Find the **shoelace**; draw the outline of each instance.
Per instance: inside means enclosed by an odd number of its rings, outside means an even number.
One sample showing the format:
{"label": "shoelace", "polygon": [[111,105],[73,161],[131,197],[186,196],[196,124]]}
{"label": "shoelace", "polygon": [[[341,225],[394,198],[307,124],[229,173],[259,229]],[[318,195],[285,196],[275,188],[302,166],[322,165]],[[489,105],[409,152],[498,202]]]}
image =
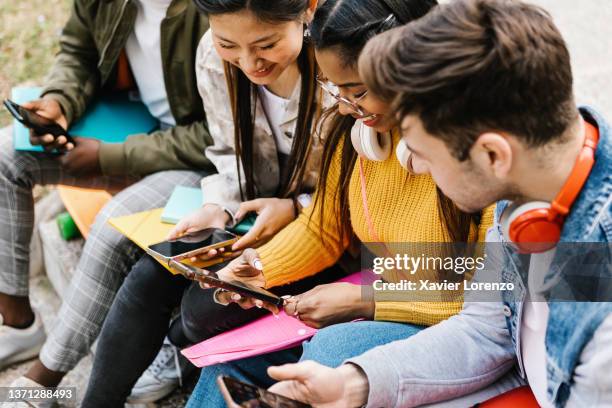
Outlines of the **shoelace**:
{"label": "shoelace", "polygon": [[183,385],[182,377],[182,373],[180,367],[180,363],[177,348],[170,344],[164,343],[157,357],[148,369],[148,370],[155,378],[159,380],[159,375],[164,367],[167,366],[168,362],[172,359],[174,360],[174,367],[177,377],[179,381],[179,387]]}

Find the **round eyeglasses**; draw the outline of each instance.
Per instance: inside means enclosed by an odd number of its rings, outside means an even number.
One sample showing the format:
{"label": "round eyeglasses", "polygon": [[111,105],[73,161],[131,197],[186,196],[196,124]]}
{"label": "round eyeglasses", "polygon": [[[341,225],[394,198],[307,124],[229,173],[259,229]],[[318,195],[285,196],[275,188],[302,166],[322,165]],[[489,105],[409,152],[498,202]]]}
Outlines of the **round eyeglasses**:
{"label": "round eyeglasses", "polygon": [[368,92],[367,90],[360,96],[353,100],[351,100],[340,95],[338,86],[327,80],[322,80],[317,75],[316,80],[319,86],[327,93],[337,101],[346,105],[356,114],[360,116],[365,116],[366,114],[359,105],[359,102],[363,100],[367,96]]}

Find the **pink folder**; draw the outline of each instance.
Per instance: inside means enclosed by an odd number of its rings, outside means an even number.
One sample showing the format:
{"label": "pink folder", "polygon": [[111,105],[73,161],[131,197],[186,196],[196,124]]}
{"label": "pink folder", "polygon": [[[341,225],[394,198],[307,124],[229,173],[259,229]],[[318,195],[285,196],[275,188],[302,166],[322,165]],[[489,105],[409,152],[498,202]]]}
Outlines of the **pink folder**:
{"label": "pink folder", "polygon": [[[300,321],[281,312],[278,316],[268,315],[235,329],[226,332],[204,341],[181,351],[183,355],[191,361],[195,366],[200,367],[256,356],[297,346],[316,334],[317,330],[306,325]],[[356,273],[340,280],[340,282],[346,282],[354,284],[361,284],[362,278],[362,273]]]}

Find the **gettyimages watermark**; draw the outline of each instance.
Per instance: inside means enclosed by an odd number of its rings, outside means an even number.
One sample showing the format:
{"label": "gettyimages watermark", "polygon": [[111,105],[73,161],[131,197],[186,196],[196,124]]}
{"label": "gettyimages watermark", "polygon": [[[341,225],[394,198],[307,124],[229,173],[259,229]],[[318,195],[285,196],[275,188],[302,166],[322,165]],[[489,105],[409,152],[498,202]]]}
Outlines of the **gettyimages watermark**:
{"label": "gettyimages watermark", "polygon": [[612,245],[605,243],[560,243],[552,250],[537,255],[521,254],[510,244],[499,243],[475,244],[420,243],[368,243],[362,245],[361,258],[363,295],[368,298],[374,297],[377,301],[409,302],[472,301],[522,301],[528,293],[532,301],[612,302]]}

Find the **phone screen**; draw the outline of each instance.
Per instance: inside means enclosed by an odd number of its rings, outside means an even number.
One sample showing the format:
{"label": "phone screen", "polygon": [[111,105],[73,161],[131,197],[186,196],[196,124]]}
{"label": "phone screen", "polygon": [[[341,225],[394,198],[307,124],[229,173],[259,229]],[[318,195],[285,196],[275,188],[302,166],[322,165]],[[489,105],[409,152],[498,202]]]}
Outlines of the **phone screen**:
{"label": "phone screen", "polygon": [[234,403],[245,408],[308,408],[311,406],[301,402],[276,394],[250,384],[245,383],[230,377],[224,376],[221,379]]}
{"label": "phone screen", "polygon": [[172,258],[193,251],[213,245],[233,240],[237,238],[235,234],[221,229],[213,228],[209,228],[192,234],[186,235],[176,240],[171,241],[167,241],[152,245],[148,248],[158,253],[167,258]]}

